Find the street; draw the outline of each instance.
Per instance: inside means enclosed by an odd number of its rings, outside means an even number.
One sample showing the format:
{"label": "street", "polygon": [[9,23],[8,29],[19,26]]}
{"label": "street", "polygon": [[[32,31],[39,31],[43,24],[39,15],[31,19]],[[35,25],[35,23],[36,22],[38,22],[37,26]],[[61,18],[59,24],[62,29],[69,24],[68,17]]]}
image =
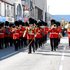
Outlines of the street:
{"label": "street", "polygon": [[63,37],[61,40],[61,42],[59,46],[58,47],[57,51],[52,51],[54,52],[50,51],[50,47],[49,42],[50,44],[49,39],[47,42],[44,46],[38,49],[35,53],[29,54],[28,55],[28,50],[24,51],[22,50],[18,53],[12,56],[11,56],[8,58],[1,60],[0,61],[0,70],[70,70],[70,49],[68,45],[68,41],[67,37]]}

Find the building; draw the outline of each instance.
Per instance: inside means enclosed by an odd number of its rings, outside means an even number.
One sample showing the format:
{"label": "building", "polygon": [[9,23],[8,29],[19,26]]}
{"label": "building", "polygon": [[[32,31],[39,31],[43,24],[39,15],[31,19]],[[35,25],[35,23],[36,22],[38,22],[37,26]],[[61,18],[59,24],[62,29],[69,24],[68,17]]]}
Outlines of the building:
{"label": "building", "polygon": [[[26,6],[30,9],[28,9],[29,13],[29,17],[31,17],[37,20],[42,19],[44,21],[48,20],[47,19],[46,15],[47,17],[47,1],[45,0],[22,0],[22,3],[26,3],[22,5],[25,5],[26,8]],[[28,5],[29,6],[27,6],[27,5]]]}
{"label": "building", "polygon": [[14,5],[13,0],[1,0],[0,3],[0,22],[6,22],[4,21],[14,22]]}
{"label": "building", "polygon": [[0,22],[6,22],[4,21],[14,22],[16,20],[21,20],[19,19],[23,20],[23,12],[22,7],[21,0],[0,0]]}
{"label": "building", "polygon": [[22,5],[21,0],[15,0],[15,4],[14,2],[15,8],[15,20],[23,20],[21,21],[25,20],[23,18],[23,9]]}
{"label": "building", "polygon": [[0,21],[2,22],[6,21],[13,22],[16,20],[20,20],[24,21],[24,20],[29,18],[30,17],[31,17],[37,20],[41,19],[45,21],[47,20],[47,16],[46,18],[47,14],[47,4],[46,0],[0,0]]}
{"label": "building", "polygon": [[51,24],[51,19],[53,19],[51,13],[50,15],[47,11],[47,23],[50,28]]}
{"label": "building", "polygon": [[48,20],[46,19],[47,13],[47,0],[35,0],[35,18],[38,19],[43,19],[43,21],[44,21]]}

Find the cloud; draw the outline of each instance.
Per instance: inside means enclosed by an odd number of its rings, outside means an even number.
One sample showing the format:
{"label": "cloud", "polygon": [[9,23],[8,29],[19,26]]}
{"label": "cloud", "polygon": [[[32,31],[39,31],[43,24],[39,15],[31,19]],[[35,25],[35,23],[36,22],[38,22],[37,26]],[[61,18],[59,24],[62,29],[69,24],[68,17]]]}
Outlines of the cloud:
{"label": "cloud", "polygon": [[47,5],[48,11],[50,14],[57,15],[55,14],[64,15],[70,15],[70,0],[47,0]]}

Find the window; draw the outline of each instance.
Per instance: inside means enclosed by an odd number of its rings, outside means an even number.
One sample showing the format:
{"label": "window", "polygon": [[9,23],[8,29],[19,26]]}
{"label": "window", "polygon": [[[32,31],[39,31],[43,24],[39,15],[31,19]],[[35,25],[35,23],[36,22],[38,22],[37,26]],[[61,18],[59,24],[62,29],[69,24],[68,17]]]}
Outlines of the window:
{"label": "window", "polygon": [[21,16],[22,15],[22,11],[21,6],[22,5],[18,4],[17,9],[17,16]]}
{"label": "window", "polygon": [[4,2],[0,2],[0,16],[5,16],[5,3]]}
{"label": "window", "polygon": [[0,17],[1,15],[1,2],[0,4]]}
{"label": "window", "polygon": [[9,4],[6,4],[6,16],[9,17],[10,15]]}
{"label": "window", "polygon": [[11,6],[11,17],[14,17],[14,6]]}
{"label": "window", "polygon": [[13,6],[9,4],[4,5],[6,6],[6,10],[5,10],[7,18],[8,17],[14,17],[14,6]]}

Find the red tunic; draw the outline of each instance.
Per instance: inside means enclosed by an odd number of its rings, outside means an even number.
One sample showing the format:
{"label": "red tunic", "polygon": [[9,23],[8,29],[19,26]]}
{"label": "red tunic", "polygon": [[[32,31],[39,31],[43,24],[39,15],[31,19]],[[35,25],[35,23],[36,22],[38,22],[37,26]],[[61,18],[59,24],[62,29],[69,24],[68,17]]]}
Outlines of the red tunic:
{"label": "red tunic", "polygon": [[60,33],[62,32],[62,28],[60,26],[57,28]]}
{"label": "red tunic", "polygon": [[45,35],[47,35],[49,30],[49,28],[47,27],[44,28],[45,32]]}
{"label": "red tunic", "polygon": [[27,38],[28,40],[33,39],[34,39],[34,30],[32,30],[31,32],[30,30],[30,34],[27,30]]}
{"label": "red tunic", "polygon": [[4,38],[5,34],[4,30],[1,30],[0,33],[0,38]]}
{"label": "red tunic", "polygon": [[13,32],[13,39],[15,40],[20,38],[19,32],[21,31],[17,30],[16,30],[14,34]]}
{"label": "red tunic", "polygon": [[52,38],[58,38],[59,36],[59,31],[56,29],[54,28],[49,31],[50,33],[49,37]]}
{"label": "red tunic", "polygon": [[19,33],[13,33],[13,38],[14,40],[19,39]]}
{"label": "red tunic", "polygon": [[67,31],[68,35],[68,38],[70,38],[70,31]]}
{"label": "red tunic", "polygon": [[[23,38],[27,38],[27,34],[28,34],[26,27],[23,32],[23,36],[24,34]],[[27,26],[27,28],[28,28],[28,27]]]}
{"label": "red tunic", "polygon": [[26,29],[24,29],[26,28],[22,26],[20,30],[20,37],[23,37],[23,34]]}
{"label": "red tunic", "polygon": [[0,38],[4,38],[4,33],[0,33]]}
{"label": "red tunic", "polygon": [[36,31],[35,39],[36,38],[42,38],[41,29],[37,28]]}

